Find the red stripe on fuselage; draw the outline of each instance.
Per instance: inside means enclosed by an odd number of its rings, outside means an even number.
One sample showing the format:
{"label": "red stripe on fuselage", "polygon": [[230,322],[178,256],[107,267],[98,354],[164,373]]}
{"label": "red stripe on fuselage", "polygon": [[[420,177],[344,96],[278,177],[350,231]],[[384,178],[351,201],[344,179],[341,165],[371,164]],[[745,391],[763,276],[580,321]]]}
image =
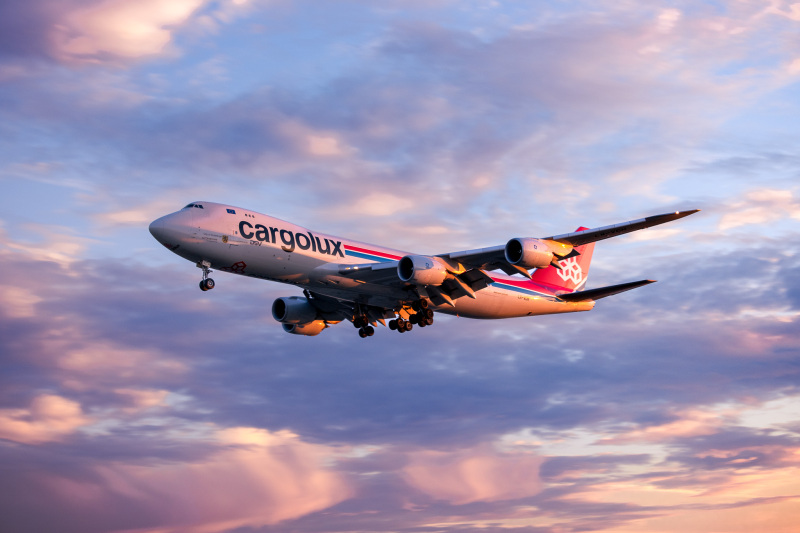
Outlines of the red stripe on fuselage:
{"label": "red stripe on fuselage", "polygon": [[397,260],[401,259],[401,256],[386,253],[362,248],[346,244],[344,246],[345,250],[349,250],[357,252],[376,256],[384,258],[393,260]]}

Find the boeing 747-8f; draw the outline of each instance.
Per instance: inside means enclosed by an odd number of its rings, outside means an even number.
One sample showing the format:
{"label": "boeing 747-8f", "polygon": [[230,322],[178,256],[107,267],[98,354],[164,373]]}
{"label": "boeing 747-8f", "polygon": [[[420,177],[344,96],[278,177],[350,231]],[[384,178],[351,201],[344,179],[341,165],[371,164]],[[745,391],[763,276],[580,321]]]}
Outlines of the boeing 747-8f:
{"label": "boeing 747-8f", "polygon": [[595,242],[689,216],[699,210],[694,210],[658,215],[595,229],[580,228],[574,232],[540,238],[512,238],[505,244],[484,248],[433,255],[418,255],[320,233],[251,210],[201,200],[152,222],[149,228],[152,235],[172,252],[196,264],[202,270],[201,291],[215,288],[210,269],[295,285],[303,289],[304,296],[289,296],[275,299],[271,312],[287,333],[312,336],[345,319],[353,323],[362,338],[373,335],[378,322],[400,332],[432,325],[434,311],[463,317],[494,319],[592,310],[597,300],[654,282],[648,279],[588,290],[585,286]]}

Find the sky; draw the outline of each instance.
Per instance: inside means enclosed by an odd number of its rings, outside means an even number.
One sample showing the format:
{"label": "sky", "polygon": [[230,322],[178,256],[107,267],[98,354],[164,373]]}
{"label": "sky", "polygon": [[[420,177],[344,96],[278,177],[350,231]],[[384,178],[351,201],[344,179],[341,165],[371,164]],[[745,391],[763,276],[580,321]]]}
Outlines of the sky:
{"label": "sky", "polygon": [[[781,0],[684,1],[360,0],[33,0],[0,3],[0,509],[3,531],[85,533],[349,532],[686,533],[795,532],[800,513],[800,5]],[[503,244],[511,237],[551,235],[685,209],[703,210],[676,223],[597,243],[588,288],[650,278],[660,282],[600,301],[592,312],[483,322],[439,315],[434,326],[399,337],[383,327],[363,341],[346,322],[313,337],[287,335],[270,315],[274,298],[301,294],[295,287],[219,273],[212,293],[199,291],[200,270],[161,247],[146,230],[150,221],[198,199],[242,206],[316,230],[417,253],[432,254]]]}

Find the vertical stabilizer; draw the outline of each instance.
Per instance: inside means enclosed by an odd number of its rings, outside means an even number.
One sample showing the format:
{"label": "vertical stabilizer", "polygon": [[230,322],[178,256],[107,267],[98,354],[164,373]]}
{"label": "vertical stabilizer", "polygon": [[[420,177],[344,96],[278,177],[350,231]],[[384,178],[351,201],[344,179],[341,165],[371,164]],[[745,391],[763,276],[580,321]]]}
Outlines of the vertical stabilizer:
{"label": "vertical stabilizer", "polygon": [[[557,290],[562,290],[571,292],[583,289],[587,279],[595,243],[593,242],[588,244],[577,246],[574,250],[581,254],[570,258],[560,261],[561,271],[552,266],[542,269],[537,269],[532,275],[532,280],[537,283],[549,286]],[[589,228],[581,227],[576,231],[582,231]]]}

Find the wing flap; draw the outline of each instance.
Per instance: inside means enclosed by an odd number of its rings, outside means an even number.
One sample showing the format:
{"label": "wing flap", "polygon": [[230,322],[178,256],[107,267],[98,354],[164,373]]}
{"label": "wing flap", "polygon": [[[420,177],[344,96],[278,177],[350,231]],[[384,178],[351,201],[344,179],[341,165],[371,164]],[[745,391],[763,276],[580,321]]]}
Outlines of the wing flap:
{"label": "wing flap", "polygon": [[308,300],[318,311],[323,319],[330,323],[337,323],[343,320],[348,320],[352,321],[356,313],[362,313],[366,316],[369,323],[373,325],[380,323],[385,326],[385,319],[394,318],[396,313],[392,308],[382,307],[372,305],[354,304],[354,302],[343,300],[311,291],[305,290],[304,294]]}
{"label": "wing flap", "polygon": [[654,280],[643,280],[639,281],[631,282],[604,287],[569,293],[560,294],[556,295],[562,300],[569,302],[577,302],[591,300],[597,300],[646,285],[656,282]]}
{"label": "wing flap", "polygon": [[505,254],[504,256],[505,244],[496,246],[442,254],[438,257],[443,257],[472,266],[476,268],[482,268],[490,265],[494,263],[505,263]]}
{"label": "wing flap", "polygon": [[387,261],[389,262],[356,264],[342,264],[336,265],[338,274],[350,278],[370,283],[375,283],[387,285],[400,286],[405,284],[397,277],[397,268],[399,261]]}
{"label": "wing flap", "polygon": [[[356,264],[342,264],[336,265],[336,271],[339,275],[368,283],[373,283],[387,286],[402,287],[409,285],[398,278],[397,271],[398,260],[389,262]],[[432,291],[438,302],[440,294],[446,297],[441,299],[441,303],[447,303],[446,299],[454,299],[466,296],[474,297],[474,293],[487,287],[493,282],[492,278],[477,267],[449,276],[441,286]],[[429,290],[431,286],[424,286]],[[329,268],[326,264],[325,268]]]}

